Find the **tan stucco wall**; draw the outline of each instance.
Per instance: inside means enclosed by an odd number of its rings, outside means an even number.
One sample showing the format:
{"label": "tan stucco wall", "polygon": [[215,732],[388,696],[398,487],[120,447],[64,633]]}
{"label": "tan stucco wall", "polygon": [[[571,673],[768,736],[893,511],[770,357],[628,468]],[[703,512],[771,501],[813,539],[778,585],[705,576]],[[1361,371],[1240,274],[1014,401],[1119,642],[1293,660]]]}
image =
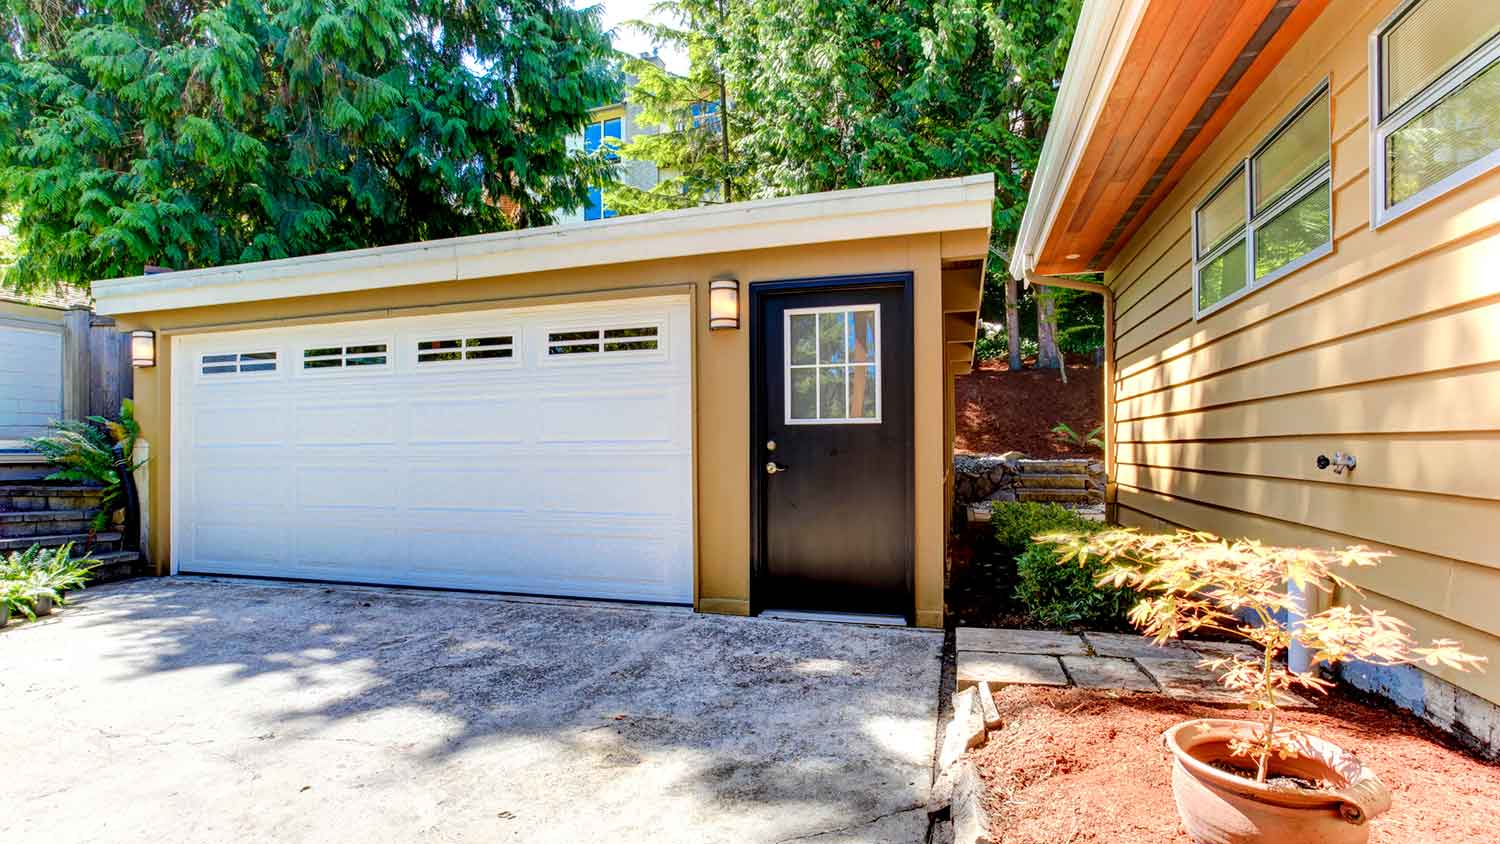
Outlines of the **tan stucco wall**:
{"label": "tan stucco wall", "polygon": [[[407,286],[373,291],[138,314],[119,318],[121,329],[150,328],[159,332],[157,367],[136,371],[136,412],[148,439],[156,444],[150,476],[151,557],[158,573],[170,571],[170,404],[171,342],[172,334],[297,322],[412,313],[411,308],[454,309],[526,304],[690,290],[694,300],[695,358],[697,606],[701,611],[744,614],[750,609],[749,349],[748,286],[754,282],[806,277],[900,271],[913,272],[915,433],[915,619],[924,626],[942,625],[951,408],[943,333],[940,235],[933,234],[623,264],[482,280]],[[741,280],[741,330],[710,332],[707,323],[707,281],[725,275]]]}
{"label": "tan stucco wall", "polygon": [[[1347,0],[1330,5],[1123,251],[1106,278],[1118,296],[1115,382],[1118,498],[1122,522],[1155,527],[1186,526],[1276,543],[1333,546],[1366,544],[1395,554],[1379,568],[1350,574],[1366,594],[1340,594],[1342,602],[1385,609],[1414,624],[1420,637],[1455,637],[1472,651],[1500,661],[1500,480],[1496,445],[1500,427],[1500,172],[1493,171],[1376,230],[1370,226],[1368,37],[1396,5],[1396,0]],[[1331,89],[1334,252],[1196,321],[1193,314],[1189,223],[1193,205],[1326,76]],[[1439,674],[1444,679],[1500,703],[1500,671]],[[1315,457],[1338,450],[1355,454],[1359,468],[1343,476],[1315,468]]]}

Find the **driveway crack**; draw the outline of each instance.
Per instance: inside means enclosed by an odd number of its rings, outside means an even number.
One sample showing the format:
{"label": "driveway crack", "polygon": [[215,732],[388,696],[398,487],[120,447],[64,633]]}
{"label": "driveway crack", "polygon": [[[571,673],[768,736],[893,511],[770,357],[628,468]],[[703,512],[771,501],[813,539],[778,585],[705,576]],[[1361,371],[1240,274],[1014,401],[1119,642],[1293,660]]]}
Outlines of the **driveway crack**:
{"label": "driveway crack", "polygon": [[773,844],[787,844],[791,842],[810,840],[826,836],[849,832],[869,826],[887,818],[925,808],[925,803],[918,803],[911,806],[895,810],[843,827],[805,834],[779,840]]}

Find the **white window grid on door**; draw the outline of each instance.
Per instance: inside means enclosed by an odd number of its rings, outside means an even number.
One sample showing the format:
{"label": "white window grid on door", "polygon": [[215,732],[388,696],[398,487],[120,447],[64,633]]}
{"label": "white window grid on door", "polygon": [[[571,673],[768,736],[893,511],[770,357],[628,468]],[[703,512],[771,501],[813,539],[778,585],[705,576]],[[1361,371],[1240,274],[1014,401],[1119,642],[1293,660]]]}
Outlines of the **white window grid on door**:
{"label": "white window grid on door", "polygon": [[[882,338],[881,310],[879,304],[790,309],[784,310],[783,389],[784,423],[790,425],[880,424],[883,416],[883,364],[881,360]],[[869,353],[869,362],[853,362],[847,357],[848,329],[845,319],[845,359],[840,363],[822,363],[821,331],[815,330],[816,345],[812,364],[793,364],[792,341],[792,320],[794,316],[809,315],[816,316],[831,313],[846,315],[861,313],[873,313],[874,341]],[[818,370],[823,369],[840,369],[844,371],[844,397],[845,417],[822,418],[822,386],[815,380],[814,391],[816,397],[818,418],[793,418],[792,413],[792,375],[795,370]],[[875,412],[873,417],[850,417],[850,368],[872,366],[875,372],[874,384]]]}
{"label": "white window grid on door", "polygon": [[1369,86],[1370,138],[1371,227],[1376,229],[1434,200],[1500,165],[1500,150],[1493,150],[1398,202],[1388,204],[1387,146],[1391,135],[1426,113],[1463,88],[1500,60],[1500,34],[1493,35],[1453,62],[1435,78],[1393,108],[1387,108],[1385,93],[1388,89],[1383,38],[1410,13],[1428,0],[1407,0],[1370,33],[1368,49],[1369,72],[1372,82]]}

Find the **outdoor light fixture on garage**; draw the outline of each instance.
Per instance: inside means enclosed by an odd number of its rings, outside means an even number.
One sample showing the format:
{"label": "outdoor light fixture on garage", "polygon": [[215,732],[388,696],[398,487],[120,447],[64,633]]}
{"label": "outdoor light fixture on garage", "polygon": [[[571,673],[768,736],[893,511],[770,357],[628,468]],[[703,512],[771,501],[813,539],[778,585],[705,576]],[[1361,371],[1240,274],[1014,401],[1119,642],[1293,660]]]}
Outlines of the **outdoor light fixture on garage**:
{"label": "outdoor light fixture on garage", "polygon": [[153,367],[156,363],[155,332],[150,330],[139,330],[131,332],[131,355],[133,367]]}
{"label": "outdoor light fixture on garage", "polygon": [[710,329],[739,329],[739,282],[734,279],[721,279],[712,281],[710,287]]}

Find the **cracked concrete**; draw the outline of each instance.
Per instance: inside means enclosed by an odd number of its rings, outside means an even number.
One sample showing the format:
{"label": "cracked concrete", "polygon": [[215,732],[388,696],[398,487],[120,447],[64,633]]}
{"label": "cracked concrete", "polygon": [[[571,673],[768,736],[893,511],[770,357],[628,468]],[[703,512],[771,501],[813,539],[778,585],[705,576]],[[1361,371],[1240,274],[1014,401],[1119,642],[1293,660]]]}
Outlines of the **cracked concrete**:
{"label": "cracked concrete", "polygon": [[33,760],[7,777],[7,803],[26,809],[0,817],[0,834],[53,841],[180,842],[251,840],[362,842],[372,840],[574,842],[922,842],[928,829],[924,806],[931,777],[942,637],[925,631],[702,616],[682,611],[447,596],[386,590],[176,578],[127,582],[90,590],[52,623],[7,628],[0,638],[0,742]]}

